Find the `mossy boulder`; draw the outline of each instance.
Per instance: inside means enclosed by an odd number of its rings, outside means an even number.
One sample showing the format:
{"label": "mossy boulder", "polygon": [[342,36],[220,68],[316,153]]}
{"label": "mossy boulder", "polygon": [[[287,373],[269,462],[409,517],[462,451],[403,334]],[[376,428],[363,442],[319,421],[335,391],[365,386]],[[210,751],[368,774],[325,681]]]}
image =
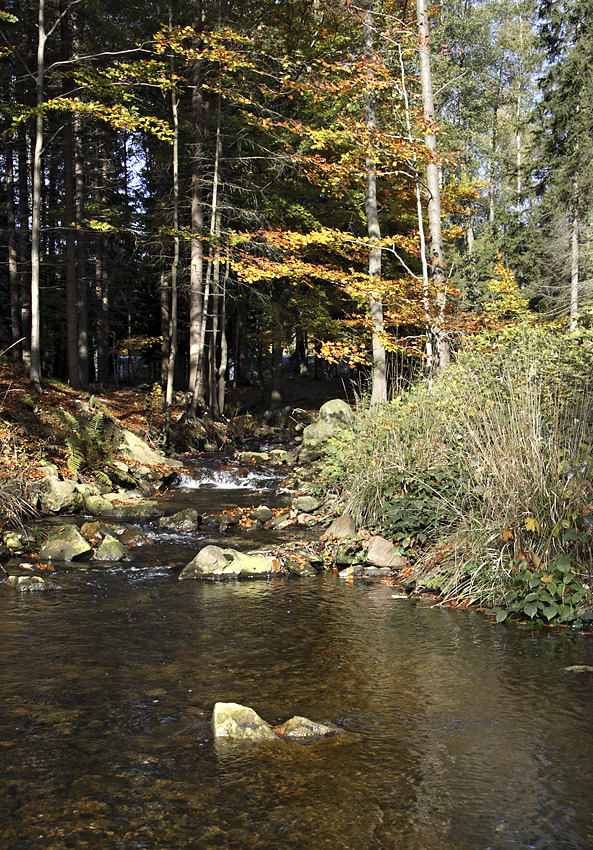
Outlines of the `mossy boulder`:
{"label": "mossy boulder", "polygon": [[126,548],[118,539],[111,535],[107,534],[98,548],[93,555],[93,559],[98,561],[113,562],[128,561],[132,560],[132,556]]}
{"label": "mossy boulder", "polygon": [[62,590],[61,585],[51,579],[37,575],[10,575],[6,580],[6,585],[20,592],[42,592],[52,590]]}
{"label": "mossy boulder", "polygon": [[118,494],[109,493],[102,496],[89,496],[84,499],[84,511],[93,516],[118,519],[139,518],[154,518],[163,516],[165,512],[162,506],[157,501],[139,498],[131,498]]}
{"label": "mossy boulder", "polygon": [[160,517],[158,521],[159,526],[173,530],[183,532],[188,532],[195,531],[198,527],[201,519],[196,509],[188,508],[169,516]]}
{"label": "mossy boulder", "polygon": [[71,561],[83,558],[88,557],[92,551],[91,545],[84,537],[76,526],[72,524],[68,524],[55,528],[51,529],[46,540],[40,549],[39,556],[42,559],[50,559],[64,561]]}

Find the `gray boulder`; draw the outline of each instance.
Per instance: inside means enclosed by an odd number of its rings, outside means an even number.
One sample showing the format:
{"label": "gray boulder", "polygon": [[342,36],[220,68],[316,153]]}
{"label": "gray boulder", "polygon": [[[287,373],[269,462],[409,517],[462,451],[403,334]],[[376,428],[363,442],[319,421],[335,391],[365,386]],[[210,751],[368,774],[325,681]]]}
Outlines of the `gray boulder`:
{"label": "gray boulder", "polygon": [[277,740],[277,736],[269,725],[251,708],[235,703],[227,703],[217,702],[214,707],[212,722],[215,737],[231,738],[237,740],[244,740],[252,742],[261,742]]}
{"label": "gray boulder", "polygon": [[51,529],[45,542],[42,546],[39,553],[39,558],[44,559],[49,558],[62,561],[71,561],[86,557],[92,552],[92,548],[88,541],[82,535],[77,527],[70,524]]}
{"label": "gray boulder", "polygon": [[350,426],[354,420],[354,415],[349,405],[341,399],[335,399],[327,402],[320,408],[318,421],[306,427],[303,432],[303,440],[299,452],[299,456],[323,449],[323,444],[342,429]]}
{"label": "gray boulder", "polygon": [[124,429],[121,435],[120,451],[135,462],[143,466],[164,466],[178,468],[184,466],[181,462],[167,457],[154,449],[145,441],[131,431]]}
{"label": "gray boulder", "polygon": [[354,421],[354,414],[349,404],[342,399],[333,399],[323,404],[319,411],[319,421],[341,422],[346,425],[351,425]]}
{"label": "gray boulder", "polygon": [[400,569],[406,565],[406,561],[397,552],[393,543],[380,535],[376,535],[370,539],[367,554],[367,559],[368,563],[376,567],[386,567],[394,569]]}
{"label": "gray boulder", "polygon": [[75,482],[70,480],[60,480],[51,474],[39,482],[38,488],[39,498],[42,510],[51,513],[71,513],[80,510],[83,505],[83,498]]}
{"label": "gray boulder", "polygon": [[296,509],[305,513],[311,513],[321,507],[322,503],[319,499],[309,495],[301,495],[303,496],[298,496],[293,500],[292,505]]}
{"label": "gray boulder", "polygon": [[324,534],[324,538],[341,540],[344,539],[353,538],[357,536],[356,524],[351,516],[347,514],[343,514],[335,519],[328,528]]}

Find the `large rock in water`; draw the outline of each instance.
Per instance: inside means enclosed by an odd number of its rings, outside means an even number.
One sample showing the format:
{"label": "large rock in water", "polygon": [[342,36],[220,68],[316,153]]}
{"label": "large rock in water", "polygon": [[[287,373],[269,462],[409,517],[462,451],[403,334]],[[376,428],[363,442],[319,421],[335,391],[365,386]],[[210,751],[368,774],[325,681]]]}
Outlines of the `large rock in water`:
{"label": "large rock in water", "polygon": [[269,725],[251,708],[234,703],[227,703],[217,702],[214,707],[212,722],[215,737],[231,738],[237,740],[247,740],[253,742],[260,742],[277,740],[277,736]]}
{"label": "large rock in water", "polygon": [[49,558],[64,561],[70,561],[88,556],[92,552],[92,548],[88,541],[85,539],[76,526],[69,524],[50,530],[47,539],[40,549],[39,557],[42,559]]}
{"label": "large rock in water", "polygon": [[246,553],[231,549],[222,549],[214,545],[208,545],[201,550],[190,563],[186,565],[179,575],[180,580],[190,578],[225,579],[234,579],[244,577],[256,578],[257,577],[266,578],[272,575],[277,571],[278,565],[276,560],[273,556],[256,552]]}
{"label": "large rock in water", "polygon": [[322,449],[323,444],[342,429],[351,425],[354,420],[354,415],[349,405],[341,399],[334,399],[327,402],[320,408],[318,421],[306,427],[303,432],[303,441],[299,454],[306,452],[314,452]]}

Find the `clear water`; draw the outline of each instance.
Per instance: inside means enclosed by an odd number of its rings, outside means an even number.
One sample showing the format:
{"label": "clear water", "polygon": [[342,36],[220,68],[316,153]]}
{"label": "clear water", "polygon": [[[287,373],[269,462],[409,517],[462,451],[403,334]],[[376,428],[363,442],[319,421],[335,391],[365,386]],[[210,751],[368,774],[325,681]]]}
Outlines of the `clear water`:
{"label": "clear water", "polygon": [[[446,609],[395,598],[389,585],[347,584],[335,576],[222,584],[177,581],[178,567],[193,555],[200,541],[177,538],[166,543],[167,556],[158,557],[158,540],[136,552],[135,566],[65,575],[67,589],[56,593],[19,595],[4,588],[0,594],[1,683],[0,704],[0,847],[4,850],[115,848],[306,850],[479,850],[520,847],[553,850],[593,847],[593,674],[568,672],[566,666],[593,663],[592,639],[553,631],[537,633],[515,625],[497,625],[480,613]],[[333,738],[306,744],[282,742],[256,747],[215,744],[210,723],[213,704],[219,700],[248,704],[274,725],[295,714],[336,722],[346,732]]]}

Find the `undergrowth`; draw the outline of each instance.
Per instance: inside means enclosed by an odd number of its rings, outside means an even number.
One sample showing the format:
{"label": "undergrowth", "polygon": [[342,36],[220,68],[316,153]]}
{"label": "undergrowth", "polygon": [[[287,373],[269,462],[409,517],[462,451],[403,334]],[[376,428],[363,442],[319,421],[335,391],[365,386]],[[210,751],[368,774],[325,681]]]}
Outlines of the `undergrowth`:
{"label": "undergrowth", "polygon": [[[326,487],[341,489],[345,506],[357,522],[386,533],[414,566],[416,573],[446,598],[499,607],[518,616],[546,621],[578,621],[589,594],[593,517],[593,346],[588,338],[571,339],[566,333],[543,327],[522,327],[499,334],[496,339],[480,338],[471,349],[460,353],[455,364],[431,386],[427,382],[382,408],[359,412],[352,433],[331,443],[324,466]],[[558,570],[569,566],[559,584]]]}

